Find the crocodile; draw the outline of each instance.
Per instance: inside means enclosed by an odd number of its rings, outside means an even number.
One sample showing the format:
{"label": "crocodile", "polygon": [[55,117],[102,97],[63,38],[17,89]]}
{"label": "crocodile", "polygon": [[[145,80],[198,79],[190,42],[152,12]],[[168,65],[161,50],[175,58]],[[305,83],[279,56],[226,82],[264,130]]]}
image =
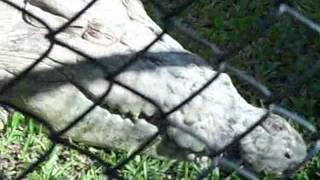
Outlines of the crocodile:
{"label": "crocodile", "polygon": [[[149,138],[160,131],[163,123],[168,120],[167,126],[159,136],[156,143],[145,152],[160,157],[167,157],[179,159],[188,159],[193,154],[208,154],[208,146],[200,140],[178,127],[182,127],[203,137],[213,150],[221,150],[267,113],[266,109],[256,107],[250,104],[242,97],[234,86],[228,74],[220,73],[216,80],[189,102],[170,114],[165,118],[151,119],[159,113],[159,107],[165,112],[169,112],[202,86],[218,73],[201,57],[187,50],[168,34],[164,33],[144,54],[140,54],[135,62],[119,73],[116,71],[127,63],[162,33],[162,29],[147,15],[142,3],[138,0],[119,0],[97,1],[74,22],[53,37],[60,42],[51,45],[47,27],[56,30],[69,20],[89,2],[88,0],[27,0],[9,0],[39,18],[27,15],[27,20],[21,17],[21,12],[1,1],[0,6],[0,88],[4,87],[9,81],[15,78],[50,48],[48,55],[11,88],[0,96],[0,101],[40,117],[48,123],[57,131],[61,130],[91,106],[107,91],[109,92],[102,102],[85,116],[82,120],[63,135],[67,137],[96,146],[132,151]],[[257,171],[280,173],[297,165],[306,157],[306,145],[301,135],[281,116],[271,113],[267,119],[246,136],[240,140],[237,146],[233,149],[245,163],[249,164]],[[149,101],[128,89],[133,89],[153,101]],[[112,81],[105,78],[117,74]],[[65,46],[72,47],[75,51],[70,50]]]}

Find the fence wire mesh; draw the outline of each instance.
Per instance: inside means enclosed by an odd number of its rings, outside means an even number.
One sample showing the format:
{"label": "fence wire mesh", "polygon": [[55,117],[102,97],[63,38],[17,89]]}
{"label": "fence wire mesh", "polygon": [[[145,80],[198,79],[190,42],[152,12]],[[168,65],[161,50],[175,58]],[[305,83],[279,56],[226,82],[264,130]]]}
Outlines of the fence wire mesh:
{"label": "fence wire mesh", "polygon": [[[128,62],[118,69],[112,74],[106,75],[105,78],[111,84],[108,88],[94,104],[81,114],[71,123],[60,131],[56,131],[47,121],[23,109],[16,107],[11,104],[7,104],[27,115],[33,117],[42,124],[49,130],[49,137],[52,142],[51,147],[34,162],[21,174],[15,179],[23,179],[36,169],[53,151],[54,147],[58,144],[72,148],[82,153],[98,162],[105,167],[104,173],[111,179],[122,179],[120,170],[131,160],[137,155],[150,146],[153,141],[169,126],[175,127],[189,134],[204,143],[209,151],[208,155],[212,160],[210,166],[199,173],[198,179],[204,178],[218,166],[233,170],[243,177],[250,179],[258,179],[258,176],[253,172],[221,156],[226,150],[236,144],[264,121],[271,113],[275,113],[294,121],[315,135],[307,156],[302,162],[292,169],[288,169],[281,178],[286,178],[290,177],[301,167],[314,156],[316,155],[320,148],[320,140],[315,126],[295,113],[288,110],[276,104],[279,97],[274,95],[266,86],[256,80],[251,76],[239,70],[228,63],[229,59],[236,55],[243,49],[255,42],[259,40],[274,23],[285,15],[288,15],[307,27],[320,34],[320,26],[300,13],[284,1],[275,1],[270,8],[269,14],[258,19],[256,26],[262,30],[260,34],[252,36],[232,49],[223,50],[213,43],[200,36],[198,32],[182,24],[175,19],[194,3],[198,3],[194,0],[186,0],[173,7],[169,8],[160,1],[150,1],[160,12],[163,30],[159,35],[142,50],[136,53]],[[178,105],[170,110],[165,112],[154,100],[116,80],[116,77],[127,68],[131,66],[171,29],[174,29],[190,39],[198,43],[212,52],[215,62],[211,62],[216,68],[218,73],[216,74],[200,88]],[[158,126],[160,130],[146,141],[141,144],[133,153],[113,166],[96,155],[90,152],[72,144],[61,136],[71,129],[77,124],[90,112],[96,107],[102,104],[103,100],[108,96],[113,85],[120,86],[142,98],[156,107],[158,114],[149,121],[154,122],[164,122]],[[220,76],[222,72],[227,72],[232,74],[240,80],[250,85],[250,87],[261,94],[261,98],[265,101],[267,112],[250,127],[222,149],[217,150],[209,145],[212,144],[200,135],[178,124],[168,120],[169,115],[173,113],[188,103],[195,97],[210,85]],[[50,44],[47,50],[32,64],[14,79],[1,88],[0,94],[5,94],[37,66],[51,51],[54,45],[59,45],[77,53],[91,61],[94,64],[104,70],[106,66],[89,55],[79,51],[58,40],[56,36],[67,28],[87,10],[99,0],[93,0],[83,9],[75,15],[66,23],[56,30],[51,29],[41,18],[36,16],[8,0],[1,1],[22,12],[23,16],[30,16],[38,21],[47,28],[48,33],[44,38],[48,39]],[[308,77],[312,77],[319,68],[319,63],[311,69],[294,85],[297,86],[305,81]],[[160,121],[155,119],[163,119]]]}

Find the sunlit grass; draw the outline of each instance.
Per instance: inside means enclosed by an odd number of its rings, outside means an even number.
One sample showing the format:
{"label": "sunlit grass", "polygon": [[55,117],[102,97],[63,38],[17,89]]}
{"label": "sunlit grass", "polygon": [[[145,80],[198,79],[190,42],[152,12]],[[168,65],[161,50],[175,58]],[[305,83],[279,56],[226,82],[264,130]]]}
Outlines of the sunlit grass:
{"label": "sunlit grass", "polygon": [[[319,127],[320,103],[320,72],[316,73],[310,80],[298,87],[297,93],[288,93],[287,86],[312,66],[314,62],[320,59],[320,36],[294,21],[292,18],[284,16],[270,30],[268,34],[258,42],[245,49],[231,60],[231,64],[248,73],[283,97],[279,102],[283,106],[302,115]],[[192,25],[202,36],[224,48],[230,48],[260,30],[256,27],[252,27],[252,23],[262,15],[266,15],[266,8],[270,0],[254,1],[243,0],[239,1],[216,1],[202,0],[193,6],[192,12],[185,13],[182,21],[195,20]],[[4,128],[0,133],[0,179],[16,177],[49,148],[52,142],[47,137],[46,130],[30,118],[16,112],[9,119]],[[92,160],[75,150],[58,145],[45,162],[28,175],[27,180],[53,180],[76,179],[87,180],[106,179],[102,173],[103,169],[96,161]],[[163,160],[143,155],[139,155],[119,172],[127,179],[194,179],[201,169],[194,163],[186,162],[175,163],[169,160]],[[320,1],[304,0],[306,1],[292,1],[293,5],[303,13],[316,21],[320,22]],[[302,180],[320,179],[320,155],[312,159],[294,178]],[[112,151],[93,147],[87,147],[82,144],[74,143],[98,155],[106,161],[114,165],[126,156],[125,152]],[[250,103],[258,105],[263,104],[258,96],[250,91],[250,87],[233,77],[236,86]],[[206,58],[212,56],[209,51],[190,43],[188,39],[179,39],[184,46]],[[226,175],[218,169],[211,173],[208,179],[216,180],[221,179],[239,179],[233,174]],[[307,134],[302,128],[298,127],[301,132]],[[272,179],[270,176],[263,179]],[[191,19],[197,17],[199,19]]]}

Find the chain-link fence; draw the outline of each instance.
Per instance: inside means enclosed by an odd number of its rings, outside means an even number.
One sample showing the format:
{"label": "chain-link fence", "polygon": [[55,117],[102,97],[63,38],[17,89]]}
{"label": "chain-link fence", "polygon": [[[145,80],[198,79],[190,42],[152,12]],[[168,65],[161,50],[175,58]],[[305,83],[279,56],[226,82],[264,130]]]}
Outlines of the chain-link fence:
{"label": "chain-link fence", "polygon": [[[127,163],[149,146],[168,126],[173,126],[191,135],[204,143],[207,147],[208,151],[208,155],[212,160],[212,164],[206,169],[201,171],[198,177],[200,179],[207,176],[215,167],[220,166],[233,169],[240,175],[249,179],[258,179],[255,173],[243,168],[220,155],[239,141],[267,119],[270,113],[275,113],[295,121],[315,135],[307,156],[301,163],[292,169],[289,169],[284,173],[283,178],[289,177],[294,173],[317,153],[320,148],[320,140],[317,134],[316,128],[310,123],[304,119],[274,103],[278,100],[268,88],[254,79],[254,78],[242,72],[228,63],[228,60],[250,44],[258,40],[273,24],[275,20],[281,18],[285,13],[295,19],[308,28],[320,33],[320,26],[301,14],[293,8],[283,1],[275,1],[266,18],[261,18],[256,22],[258,27],[262,29],[262,33],[252,36],[244,42],[229,50],[222,50],[212,43],[203,38],[195,31],[179,23],[176,19],[182,12],[193,4],[196,0],[187,0],[169,9],[160,1],[152,1],[153,5],[159,10],[161,17],[160,19],[163,24],[163,31],[147,46],[142,50],[137,53],[124,65],[112,74],[106,75],[105,79],[111,83],[122,87],[142,98],[156,107],[158,113],[149,122],[164,122],[158,125],[160,130],[145,142],[126,158],[122,160],[113,166],[103,160],[99,157],[86,150],[79,148],[61,137],[64,134],[77,124],[91,111],[96,107],[100,105],[110,92],[111,85],[105,93],[89,108],[75,119],[71,124],[59,131],[54,130],[49,123],[40,117],[17,107],[13,107],[25,114],[29,115],[49,129],[49,138],[53,142],[52,146],[24,171],[17,179],[22,179],[35,170],[52,152],[55,146],[59,144],[75,149],[100,163],[105,167],[104,173],[111,178],[121,178],[119,171]],[[213,62],[217,68],[217,74],[215,75],[199,89],[178,105],[170,110],[165,112],[154,100],[116,80],[116,77],[127,68],[131,66],[171,29],[174,29],[190,39],[200,44],[211,51],[216,62]],[[168,120],[168,116],[176,111],[188,103],[211,84],[220,76],[222,72],[227,72],[232,74],[242,81],[247,83],[256,91],[262,94],[262,99],[264,99],[267,111],[265,115],[263,116],[244,132],[238,136],[230,143],[223,148],[218,150],[214,149],[200,136]],[[5,0],[0,3],[5,3],[20,11],[25,15],[29,16],[37,20],[47,28],[49,33],[44,37],[50,41],[50,47],[38,59],[20,74],[1,89],[0,93],[5,94],[37,66],[50,52],[54,44],[62,46],[83,56],[102,69],[106,69],[104,65],[100,63],[94,58],[82,52],[76,50],[57,39],[56,36],[67,28],[98,0],[93,0],[82,10],[61,27],[56,30],[52,30],[41,19],[10,1]],[[315,65],[312,69],[307,71],[303,77],[310,77],[319,69],[319,65]],[[302,78],[296,83],[302,83],[306,80]],[[160,121],[155,119],[163,119]]]}

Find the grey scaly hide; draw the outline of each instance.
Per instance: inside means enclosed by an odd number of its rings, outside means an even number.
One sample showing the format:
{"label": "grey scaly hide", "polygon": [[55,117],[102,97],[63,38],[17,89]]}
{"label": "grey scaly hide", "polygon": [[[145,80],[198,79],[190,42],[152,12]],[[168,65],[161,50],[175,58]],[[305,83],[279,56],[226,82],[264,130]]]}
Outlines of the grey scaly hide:
{"label": "grey scaly hide", "polygon": [[[110,74],[126,62],[137,52],[154,40],[161,29],[149,18],[140,2],[136,0],[110,0],[99,1],[66,30],[56,37],[70,46],[95,58],[106,66],[104,70],[94,65],[80,55],[58,45],[54,45],[53,49],[47,57],[26,77],[16,86],[4,95],[0,99],[39,116],[46,120],[57,130],[62,129],[91,105],[110,86],[109,82],[103,79],[105,70]],[[165,36],[134,64],[121,73],[116,80],[130,87],[155,100],[166,112],[177,105],[217,73],[200,57],[186,50],[169,35]],[[222,74],[218,79],[189,103],[169,116],[170,121],[185,127],[205,138],[210,145],[218,150],[222,148],[259,119],[266,111],[248,104],[236,90],[227,74]],[[113,85],[111,92],[105,99],[102,106],[97,107],[65,135],[76,140],[103,147],[122,149],[129,151],[135,148],[142,142],[158,131],[158,127],[141,118],[141,113],[145,116],[153,116],[156,110],[154,106],[120,86]],[[306,146],[300,135],[280,116],[273,114],[264,123],[239,142],[239,149],[234,149],[245,162],[249,163],[258,171],[265,170],[273,172],[280,172],[297,164],[306,156]],[[22,13],[0,2],[0,87],[16,76],[36,60],[49,47],[49,42],[43,37],[48,31],[39,23],[28,16],[31,26],[20,17]],[[148,153],[162,157],[186,158],[190,153],[205,153],[206,147],[199,140],[176,128],[169,127],[166,133],[162,135]],[[36,15],[55,29],[67,21],[89,1],[85,0],[30,0],[26,7],[28,11]],[[23,0],[10,0],[16,4],[23,8]],[[135,119],[126,118],[125,114],[131,114]]]}

